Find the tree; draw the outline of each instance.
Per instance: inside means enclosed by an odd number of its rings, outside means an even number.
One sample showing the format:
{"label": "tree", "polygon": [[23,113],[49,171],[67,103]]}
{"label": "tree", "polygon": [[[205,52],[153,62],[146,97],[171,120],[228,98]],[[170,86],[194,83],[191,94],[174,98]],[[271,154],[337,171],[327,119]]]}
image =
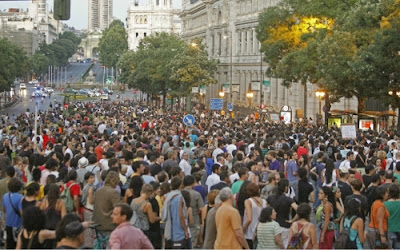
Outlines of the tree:
{"label": "tree", "polygon": [[29,57],[29,62],[32,72],[33,72],[38,76],[43,74],[47,72],[48,67],[50,64],[50,59],[44,55],[40,53],[35,53],[30,59]]}
{"label": "tree", "polygon": [[[336,101],[343,97],[357,97],[359,101],[359,106],[362,110],[366,98],[376,96],[379,81],[373,82],[368,75],[367,66],[363,61],[371,53],[365,50],[374,40],[375,34],[385,26],[390,26],[390,20],[398,16],[399,8],[394,6],[399,3],[395,0],[352,0],[348,1],[334,0],[283,0],[278,6],[268,8],[260,15],[257,30],[257,36],[262,45],[261,49],[265,54],[264,60],[270,64],[267,74],[272,77],[284,79],[283,84],[289,86],[294,82],[311,82],[328,91],[330,99]],[[306,111],[306,97],[304,106]]]}
{"label": "tree", "polygon": [[65,32],[59,35],[59,39],[61,40],[62,39],[71,40],[69,41],[73,42],[74,46],[78,46],[80,44],[81,40],[81,38],[77,37],[74,33],[69,31],[65,31]]}
{"label": "tree", "polygon": [[196,48],[192,47],[174,34],[160,33],[156,33],[141,40],[136,52],[129,51],[124,54],[119,61],[118,66],[121,70],[120,80],[132,87],[153,95],[163,94],[164,107],[165,109],[166,92],[176,96],[186,96],[190,93],[191,87],[200,83],[204,85],[210,84],[215,82],[212,77],[216,70],[216,61],[208,59],[204,46],[200,45]]}
{"label": "tree", "polygon": [[0,40],[0,91],[6,91],[10,90],[11,86],[16,78],[24,76],[27,72],[28,67],[27,66],[27,58],[25,53],[21,47],[11,42],[4,38]]}
{"label": "tree", "polygon": [[101,39],[99,43],[99,56],[100,62],[104,65],[108,67],[116,67],[119,59],[128,49],[127,34],[122,22],[119,20],[115,20],[110,24],[109,28],[105,30]]}

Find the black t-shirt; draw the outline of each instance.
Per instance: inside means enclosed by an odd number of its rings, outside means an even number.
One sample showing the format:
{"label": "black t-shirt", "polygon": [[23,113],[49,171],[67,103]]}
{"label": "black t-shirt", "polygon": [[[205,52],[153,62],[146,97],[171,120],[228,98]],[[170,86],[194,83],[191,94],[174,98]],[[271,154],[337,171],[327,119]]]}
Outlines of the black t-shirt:
{"label": "black t-shirt", "polygon": [[338,181],[338,186],[340,190],[341,194],[342,201],[343,201],[347,198],[346,197],[353,194],[352,188],[346,183],[341,181]]}
{"label": "black t-shirt", "polygon": [[270,195],[267,199],[268,204],[274,208],[277,214],[276,221],[277,222],[278,222],[280,226],[286,228],[290,228],[290,224],[286,221],[289,220],[290,209],[292,204],[296,202],[292,199],[283,194],[278,197],[275,196],[277,195]]}
{"label": "black t-shirt", "polygon": [[150,174],[153,176],[155,176],[162,171],[162,167],[157,163],[154,163],[154,164],[150,166]]}
{"label": "black t-shirt", "polygon": [[299,197],[298,198],[298,202],[299,204],[304,203],[308,203],[309,201],[308,196],[309,198],[310,193],[314,191],[313,186],[309,183],[306,181],[300,180],[298,183],[298,193]]}
{"label": "black t-shirt", "polygon": [[363,182],[366,188],[368,188],[370,184],[372,181],[372,176],[367,175],[363,175],[362,178],[363,178]]}

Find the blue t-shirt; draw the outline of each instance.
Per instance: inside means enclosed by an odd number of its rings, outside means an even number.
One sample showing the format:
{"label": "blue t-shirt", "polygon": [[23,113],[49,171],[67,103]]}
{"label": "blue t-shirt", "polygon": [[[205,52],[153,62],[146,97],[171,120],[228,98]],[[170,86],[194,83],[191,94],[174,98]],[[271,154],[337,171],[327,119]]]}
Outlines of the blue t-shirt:
{"label": "blue t-shirt", "polygon": [[185,239],[185,232],[181,224],[179,214],[179,206],[180,200],[182,197],[182,195],[179,195],[170,201],[170,210],[172,222],[172,229],[171,227],[172,232],[171,233],[172,237],[172,241],[180,241],[184,239]]}
{"label": "blue t-shirt", "polygon": [[293,182],[297,180],[298,179],[297,176],[293,175],[293,173],[298,171],[298,167],[296,162],[292,160],[290,161],[289,162],[287,166],[287,178],[289,182]]}
{"label": "blue t-shirt", "polygon": [[280,165],[278,160],[277,159],[275,160],[274,161],[270,163],[269,169],[272,170],[280,171],[279,170],[279,165]]}
{"label": "blue t-shirt", "polygon": [[[22,203],[21,201],[23,197],[21,194],[17,193],[6,193],[3,197],[2,202],[6,215],[6,226],[13,227],[20,227],[21,225],[21,220],[20,216],[16,214],[13,208],[13,206],[16,210],[21,211],[22,209]],[[10,201],[11,201],[13,205],[11,205]]]}

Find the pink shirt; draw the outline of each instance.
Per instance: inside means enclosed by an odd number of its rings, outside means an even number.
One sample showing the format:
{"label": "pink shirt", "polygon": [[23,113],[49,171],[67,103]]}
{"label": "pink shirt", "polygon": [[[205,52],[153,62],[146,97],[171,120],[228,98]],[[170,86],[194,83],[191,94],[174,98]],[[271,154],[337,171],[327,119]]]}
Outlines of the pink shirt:
{"label": "pink shirt", "polygon": [[111,233],[109,241],[110,247],[112,249],[155,249],[151,243],[145,234],[141,230],[134,227],[128,222],[124,222],[117,226],[117,228]]}

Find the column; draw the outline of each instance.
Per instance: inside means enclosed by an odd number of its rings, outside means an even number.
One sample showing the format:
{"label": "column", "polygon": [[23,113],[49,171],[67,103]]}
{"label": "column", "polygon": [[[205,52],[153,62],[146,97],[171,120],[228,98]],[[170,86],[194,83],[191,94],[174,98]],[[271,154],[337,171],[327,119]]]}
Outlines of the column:
{"label": "column", "polygon": [[252,55],[252,31],[251,29],[247,29],[247,49],[246,54],[250,55],[251,53]]}
{"label": "column", "polygon": [[241,48],[240,55],[243,55],[245,52],[245,35],[246,35],[244,30],[239,31],[241,32]]}

